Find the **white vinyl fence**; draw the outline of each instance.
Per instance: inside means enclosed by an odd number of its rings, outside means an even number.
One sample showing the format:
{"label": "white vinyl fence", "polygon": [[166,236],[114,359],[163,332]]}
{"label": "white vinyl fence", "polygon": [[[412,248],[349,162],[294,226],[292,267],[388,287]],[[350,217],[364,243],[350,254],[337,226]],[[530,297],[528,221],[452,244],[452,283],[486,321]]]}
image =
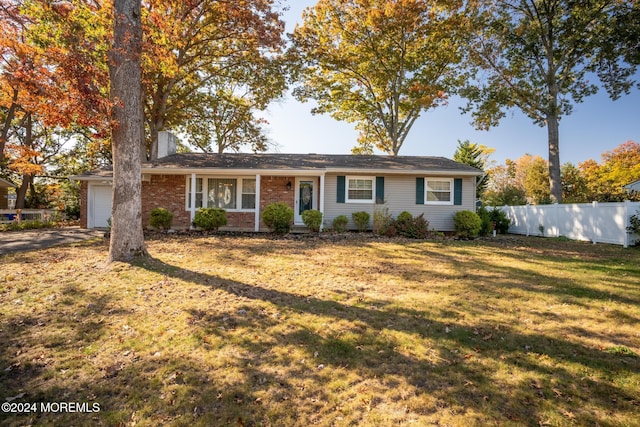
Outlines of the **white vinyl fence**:
{"label": "white vinyl fence", "polygon": [[563,236],[575,240],[590,241],[594,243],[607,243],[621,245],[627,247],[635,242],[640,236],[629,233],[626,228],[630,225],[629,219],[632,215],[637,214],[640,207],[640,202],[631,202],[627,201],[619,203],[601,203],[538,205],[516,206],[505,206],[497,208],[506,213],[511,222],[509,232],[515,234],[534,235],[549,237],[556,237]]}

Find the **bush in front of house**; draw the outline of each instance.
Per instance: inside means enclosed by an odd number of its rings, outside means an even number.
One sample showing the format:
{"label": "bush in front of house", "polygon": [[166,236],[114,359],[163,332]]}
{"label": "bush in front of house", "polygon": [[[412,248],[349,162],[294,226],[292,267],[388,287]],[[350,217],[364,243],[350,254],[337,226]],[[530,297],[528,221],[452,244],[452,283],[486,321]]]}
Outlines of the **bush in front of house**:
{"label": "bush in front of house", "polygon": [[194,226],[203,230],[210,231],[212,230],[217,231],[219,227],[226,225],[227,223],[226,211],[224,209],[214,208],[199,208],[196,212],[194,217],[193,224]]}
{"label": "bush in front of house", "polygon": [[397,217],[394,223],[394,228],[397,234],[405,236],[406,231],[410,226],[413,220],[413,215],[407,211],[402,211]]}
{"label": "bush in front of house", "polygon": [[364,211],[361,211],[357,212],[353,212],[352,214],[352,218],[355,224],[358,231],[365,231],[368,229],[369,225],[370,214],[368,212]]}
{"label": "bush in front of house", "polygon": [[318,233],[322,224],[323,215],[320,211],[316,210],[307,210],[302,213],[302,218],[303,222],[310,230]]}
{"label": "bush in front of house", "polygon": [[294,215],[294,211],[286,203],[280,202],[268,204],[262,213],[262,219],[266,226],[270,228],[274,233],[281,234],[285,234],[289,232],[291,227]]}
{"label": "bush in front of house", "polygon": [[395,229],[398,234],[404,237],[414,239],[424,239],[428,237],[429,233],[429,222],[424,217],[423,213],[415,217],[406,211],[399,214],[394,224]]}
{"label": "bush in front of house", "polygon": [[347,216],[343,215],[338,215],[332,222],[332,226],[333,230],[339,233],[344,233],[346,230],[347,225],[349,220]]}
{"label": "bush in front of house", "polygon": [[395,229],[393,226],[394,221],[392,216],[389,211],[388,207],[377,204],[374,208],[373,219],[373,230],[374,234],[385,236],[393,237],[395,234]]}
{"label": "bush in front of house", "polygon": [[167,230],[171,228],[174,216],[172,212],[165,208],[159,207],[151,210],[149,224],[156,229]]}
{"label": "bush in front of house", "polygon": [[454,216],[454,228],[457,236],[463,238],[477,238],[482,228],[482,222],[478,214],[471,211],[465,210],[457,212]]}

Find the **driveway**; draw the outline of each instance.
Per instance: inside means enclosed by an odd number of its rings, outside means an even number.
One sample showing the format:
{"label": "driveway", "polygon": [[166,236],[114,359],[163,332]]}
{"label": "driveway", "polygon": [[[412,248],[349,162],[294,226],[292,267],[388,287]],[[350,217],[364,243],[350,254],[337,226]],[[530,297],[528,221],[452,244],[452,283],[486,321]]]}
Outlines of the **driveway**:
{"label": "driveway", "polygon": [[87,240],[98,237],[104,236],[104,231],[92,229],[84,229],[77,227],[66,227],[64,228],[44,229],[9,232],[0,232],[0,255],[13,252],[34,250],[46,248],[53,246],[68,244]]}

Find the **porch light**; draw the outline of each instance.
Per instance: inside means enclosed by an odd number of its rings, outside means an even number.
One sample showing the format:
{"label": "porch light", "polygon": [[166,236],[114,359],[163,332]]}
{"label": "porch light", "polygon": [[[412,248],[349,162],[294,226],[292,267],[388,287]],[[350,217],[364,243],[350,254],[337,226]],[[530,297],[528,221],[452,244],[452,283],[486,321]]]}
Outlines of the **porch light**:
{"label": "porch light", "polygon": [[289,190],[291,190],[292,186],[292,185],[291,181],[288,181],[286,185],[286,189]]}

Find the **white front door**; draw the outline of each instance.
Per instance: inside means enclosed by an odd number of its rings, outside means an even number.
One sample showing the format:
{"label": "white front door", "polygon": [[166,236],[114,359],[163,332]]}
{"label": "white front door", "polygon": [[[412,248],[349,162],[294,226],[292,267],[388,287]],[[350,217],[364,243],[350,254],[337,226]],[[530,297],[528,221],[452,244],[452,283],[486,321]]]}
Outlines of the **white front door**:
{"label": "white front door", "polygon": [[315,181],[313,178],[296,178],[295,197],[294,222],[296,224],[303,224],[302,217],[302,213],[307,210],[313,209],[317,209],[317,204],[314,185]]}

